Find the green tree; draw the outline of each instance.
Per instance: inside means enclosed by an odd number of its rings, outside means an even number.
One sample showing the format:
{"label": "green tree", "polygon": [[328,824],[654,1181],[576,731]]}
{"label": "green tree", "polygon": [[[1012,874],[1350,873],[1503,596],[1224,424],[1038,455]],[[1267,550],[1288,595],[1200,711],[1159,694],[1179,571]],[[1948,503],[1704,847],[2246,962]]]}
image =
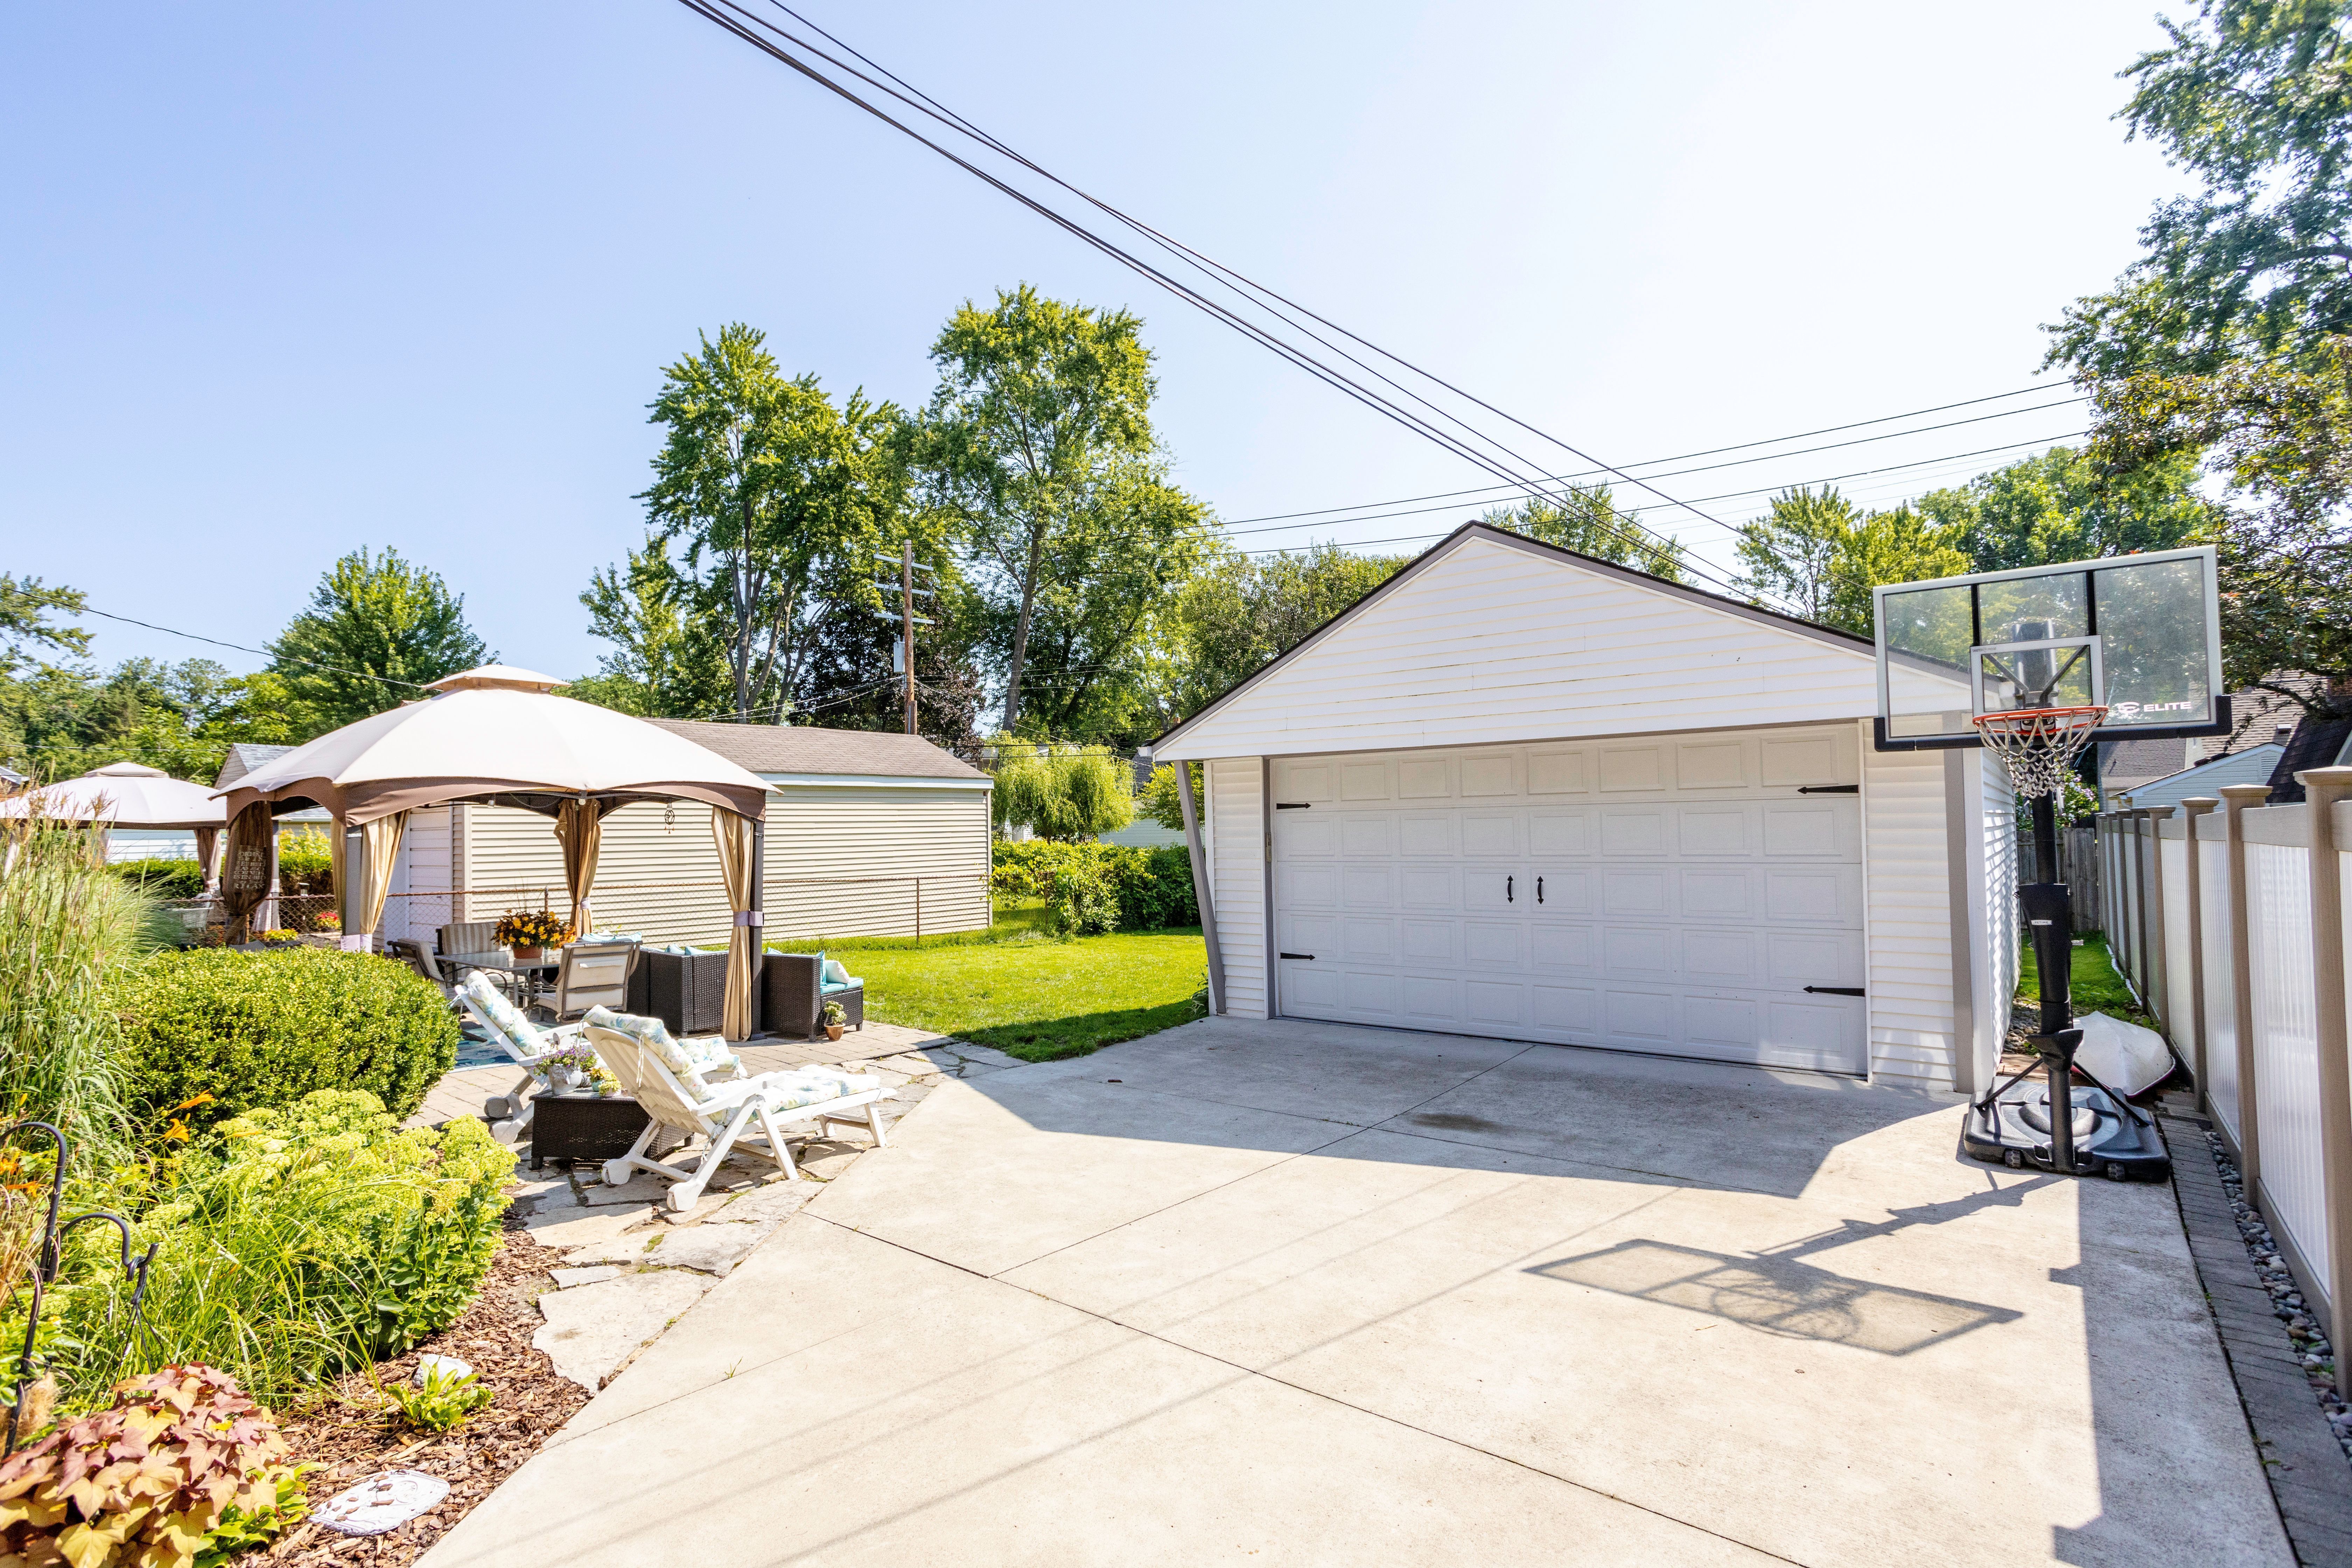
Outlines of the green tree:
{"label": "green tree", "polygon": [[1736,552],[1748,592],[1786,606],[1805,618],[1824,623],[1831,615],[1835,591],[1832,576],[1838,554],[1862,516],[1861,510],[1832,486],[1817,491],[1800,486],[1773,498],[1765,517],[1741,525]]}
{"label": "green tree", "polygon": [[389,546],[379,556],[363,547],[341,558],[325,573],[311,596],[310,608],[295,617],[268,646],[274,672],[299,711],[294,721],[305,739],[415,699],[418,686],[495,659],[466,623],[462,596],[451,593],[438,574],[407,562]]}
{"label": "green tree", "polygon": [[705,718],[733,707],[724,605],[710,605],[706,586],[681,571],[657,536],[618,565],[597,572],[580,599],[591,613],[592,634],[614,645],[614,651],[602,657],[598,674],[572,683],[567,694],[643,717]]}
{"label": "green tree", "polygon": [[1916,582],[1963,574],[1972,569],[1969,558],[1958,548],[1952,535],[1907,506],[1867,515],[1851,530],[1831,565],[1828,623],[1865,635],[1874,630],[1874,608],[1873,589],[1883,584]]}
{"label": "green tree", "polygon": [[1406,563],[1410,557],[1355,555],[1327,542],[1300,551],[1256,558],[1222,546],[1178,596],[1172,613],[1171,677],[1162,719],[1169,722],[1194,712],[1296,645],[1311,632],[1379,586]]}
{"label": "green tree", "polygon": [[2204,188],[2160,205],[2140,234],[2144,252],[2109,292],[2077,301],[2056,328],[2051,358],[2095,379],[2138,374],[2205,374],[2239,361],[2282,362],[2311,370],[2327,362],[2326,341],[2352,331],[2352,0],[2206,0],[2189,25],[2164,21],[2168,46],[2146,54],[2124,73],[2137,88],[2123,112],[2131,136],[2148,136]]}
{"label": "green tree", "polygon": [[1480,521],[1613,563],[1625,565],[1675,582],[1685,581],[1685,549],[1678,542],[1650,532],[1633,512],[1619,508],[1609,487],[1572,487],[1557,497],[1535,498],[1487,510]]}
{"label": "green tree", "polygon": [[2106,293],[2076,301],[2053,331],[2049,362],[2067,365],[2094,397],[2094,458],[2109,471],[2206,457],[2229,485],[2231,504],[2207,529],[2220,557],[2226,670],[2233,684],[2252,683],[2281,668],[2324,672],[2330,680],[2315,702],[2295,689],[2281,690],[2326,713],[2352,711],[2352,626],[2341,586],[2352,560],[2344,458],[2352,361],[2342,346],[2352,331],[2352,0],[2207,0],[2189,25],[2167,24],[2168,46],[2142,57],[2126,73],[2137,86],[2123,114],[2132,135],[2150,136],[2200,188],[2160,205],[2141,232],[2142,254]]}
{"label": "green tree", "polygon": [[1801,486],[1774,498],[1767,516],[1742,525],[1737,552],[1748,592],[1793,609],[1807,619],[1866,635],[1873,629],[1873,589],[1878,585],[1950,575],[1969,570],[1969,561],[1956,546],[1956,531],[1906,507],[1867,514],[1832,487],[1817,492]]}
{"label": "green tree", "polygon": [[[2201,536],[2217,545],[2226,680],[2234,689],[2264,687],[2328,717],[2352,712],[2352,405],[2343,363],[2352,361],[2352,338],[2334,340],[2316,366],[2240,361],[2208,374],[2129,375],[2102,384],[2101,449],[2116,467],[2179,462],[2200,451],[2243,505],[2218,509]],[[2315,693],[2305,683],[2277,683],[2270,678],[2284,670],[2321,674],[2326,681]]]}
{"label": "green tree", "polygon": [[296,708],[282,680],[268,671],[235,678],[213,660],[194,659],[173,666],[144,658],[126,660],[107,674],[86,663],[42,665],[20,676],[0,675],[0,763],[46,780],[71,777],[113,762],[131,761],[153,766],[179,778],[209,783],[233,741],[289,743],[298,739]]}
{"label": "green tree", "polygon": [[55,625],[48,618],[53,612],[80,613],[86,599],[81,592],[63,586],[50,587],[37,578],[0,574],[0,678],[12,673],[28,661],[27,647],[78,655],[87,651],[90,636],[89,630]]}
{"label": "green tree", "polygon": [[1024,283],[984,310],[969,301],[951,317],[930,351],[940,377],[923,426],[920,453],[933,503],[961,530],[993,623],[992,637],[1004,687],[1003,730],[1021,732],[1034,661],[1039,661],[1043,728],[1098,733],[1135,723],[1151,615],[1170,591],[1189,578],[1206,543],[1206,510],[1168,480],[1149,419],[1154,384],[1139,317],[1047,300]]}
{"label": "green tree", "polygon": [[2194,450],[2181,449],[2121,464],[2063,446],[1979,475],[1964,485],[1931,491],[1913,503],[1929,521],[1953,531],[1953,542],[1974,564],[1958,570],[1990,571],[2179,547],[2216,522],[2217,510],[2195,489],[2200,468]]}
{"label": "green tree", "polygon": [[1132,769],[1125,760],[1098,748],[1032,743],[1000,735],[990,743],[995,766],[992,806],[999,826],[1028,826],[1041,838],[1061,841],[1083,840],[1129,826],[1135,815]]}
{"label": "green tree", "polygon": [[[1174,764],[1163,763],[1154,768],[1137,803],[1138,813],[1171,830],[1183,832],[1185,826]],[[1188,763],[1195,813],[1203,809],[1205,784],[1201,763]]]}
{"label": "green tree", "polygon": [[[906,488],[901,421],[897,408],[854,391],[837,407],[813,374],[786,379],[764,347],[764,333],[736,322],[667,369],[648,421],[668,427],[651,488],[641,493],[654,532],[664,542],[683,542],[684,563],[723,617],[725,659],[739,721],[790,704],[813,652],[816,622],[848,606],[878,609],[880,597],[864,579],[865,569],[898,544]],[[827,586],[846,598],[827,599]]]}

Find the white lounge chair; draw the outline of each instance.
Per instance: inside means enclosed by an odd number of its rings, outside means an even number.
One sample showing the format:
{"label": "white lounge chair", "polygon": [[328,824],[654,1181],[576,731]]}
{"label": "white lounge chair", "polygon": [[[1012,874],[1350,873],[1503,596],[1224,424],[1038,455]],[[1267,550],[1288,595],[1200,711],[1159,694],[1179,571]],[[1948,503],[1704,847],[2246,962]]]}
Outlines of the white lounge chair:
{"label": "white lounge chair", "polygon": [[[877,1102],[896,1097],[877,1078],[803,1068],[748,1077],[732,1053],[709,1053],[699,1041],[677,1042],[659,1019],[636,1017],[596,1007],[584,1020],[588,1037],[608,1068],[651,1119],[628,1153],[604,1165],[604,1179],[609,1185],[624,1184],[639,1169],[672,1182],[665,1201],[674,1213],[691,1208],[730,1151],[740,1145],[772,1160],[791,1179],[798,1173],[782,1128],[795,1123],[860,1126],[879,1148],[887,1142]],[[706,1143],[689,1169],[652,1160],[645,1152],[663,1127]]]}
{"label": "white lounge chair", "polygon": [[499,1142],[515,1143],[534,1118],[533,1096],[549,1089],[547,1058],[582,1041],[583,1026],[577,1024],[544,1031],[530,1022],[482,971],[475,971],[455,988],[455,1000],[523,1070],[523,1075],[510,1092],[487,1098],[483,1114],[492,1124],[492,1134]]}

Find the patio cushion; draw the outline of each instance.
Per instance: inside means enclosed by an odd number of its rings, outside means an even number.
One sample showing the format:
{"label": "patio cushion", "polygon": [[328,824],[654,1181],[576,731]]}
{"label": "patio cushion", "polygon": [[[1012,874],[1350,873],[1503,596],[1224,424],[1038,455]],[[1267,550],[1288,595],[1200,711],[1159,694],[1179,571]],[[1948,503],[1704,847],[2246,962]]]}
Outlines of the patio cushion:
{"label": "patio cushion", "polygon": [[792,1110],[881,1088],[881,1080],[874,1076],[835,1073],[822,1068],[805,1068],[761,1075],[756,1081],[766,1088],[770,1102],[780,1110]]}
{"label": "patio cushion", "polygon": [[822,960],[821,991],[830,991],[854,988],[863,986],[863,980],[849,974],[839,962],[827,958]]}
{"label": "patio cushion", "polygon": [[472,971],[460,987],[491,1026],[504,1035],[513,1048],[527,1058],[535,1058],[550,1048],[547,1039],[510,1000],[492,984],[482,971]]}
{"label": "patio cushion", "polygon": [[740,1057],[726,1048],[722,1038],[698,1038],[679,1042],[671,1036],[666,1024],[657,1017],[615,1013],[601,1005],[590,1009],[583,1018],[583,1022],[633,1037],[655,1052],[673,1072],[698,1074],[717,1070],[734,1070],[740,1067]]}

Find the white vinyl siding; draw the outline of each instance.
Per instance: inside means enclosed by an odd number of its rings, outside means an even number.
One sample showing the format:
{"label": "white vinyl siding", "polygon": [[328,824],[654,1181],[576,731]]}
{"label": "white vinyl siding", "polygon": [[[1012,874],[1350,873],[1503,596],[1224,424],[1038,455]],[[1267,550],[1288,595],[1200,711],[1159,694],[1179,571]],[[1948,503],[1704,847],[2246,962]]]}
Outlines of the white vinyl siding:
{"label": "white vinyl siding", "polygon": [[[2014,790],[2004,765],[1994,754],[1980,751],[1962,755],[1973,758],[1974,817],[1979,828],[1979,865],[1976,879],[1975,916],[1966,951],[1978,973],[1975,1046],[1978,1071],[1969,1087],[1979,1092],[1991,1088],[2000,1051],[2007,1037],[2021,975],[2020,918],[2015,889],[2020,879]],[[2096,910],[2082,912],[2095,921]]]}
{"label": "white vinyl siding", "polygon": [[1255,756],[1209,760],[1204,768],[1212,888],[1226,991],[1226,1012],[1234,1016],[1259,1018],[1269,1016],[1265,913],[1267,896],[1263,763]]}
{"label": "white vinyl siding", "polygon": [[[764,930],[772,941],[824,936],[898,935],[927,933],[985,928],[990,923],[988,792],[963,787],[782,785],[771,796],[765,821]],[[681,802],[625,805],[604,818],[593,904],[600,927],[643,933],[649,941],[711,945],[726,942],[731,926],[707,805]],[[454,808],[467,919],[490,921],[509,909],[569,906],[552,818],[513,808],[470,804]],[[452,831],[445,827],[404,855],[411,889],[447,888],[446,869],[426,870],[436,858],[446,867]]]}
{"label": "white vinyl siding", "polygon": [[1916,1089],[1950,1090],[1955,1081],[1951,900],[1967,898],[1966,868],[1949,866],[1944,763],[1937,752],[1880,752],[1864,743],[1863,789],[1868,866],[1870,1047],[1873,1081]]}
{"label": "white vinyl siding", "polygon": [[1876,698],[1871,648],[1624,580],[1550,552],[1470,535],[1293,654],[1272,672],[1189,722],[1155,752],[1161,760],[1373,750],[1849,720],[1873,711]]}
{"label": "white vinyl siding", "polygon": [[1861,801],[1832,791],[1858,783],[1857,733],[1852,725],[1275,759],[1272,825],[1278,1010],[1286,1015],[1861,1074],[1868,1063],[1865,1001],[1822,988],[1864,985]]}

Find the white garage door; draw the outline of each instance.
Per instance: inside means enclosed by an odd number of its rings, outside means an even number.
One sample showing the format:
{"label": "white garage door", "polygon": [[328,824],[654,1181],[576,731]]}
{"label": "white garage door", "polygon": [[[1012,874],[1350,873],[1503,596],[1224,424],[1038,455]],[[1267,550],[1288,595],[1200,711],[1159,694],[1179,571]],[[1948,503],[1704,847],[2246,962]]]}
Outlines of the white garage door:
{"label": "white garage door", "polygon": [[1272,816],[1279,1011],[1285,1015],[1856,1073],[1866,1070],[1866,1011],[1859,994],[1864,973],[1858,737],[1837,727],[1274,760]]}

